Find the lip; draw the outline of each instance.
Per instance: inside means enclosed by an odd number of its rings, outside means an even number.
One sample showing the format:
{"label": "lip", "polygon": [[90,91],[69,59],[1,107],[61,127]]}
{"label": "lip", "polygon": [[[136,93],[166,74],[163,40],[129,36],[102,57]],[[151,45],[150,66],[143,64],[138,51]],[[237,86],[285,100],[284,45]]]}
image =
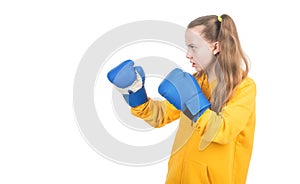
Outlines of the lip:
{"label": "lip", "polygon": [[189,62],[193,65],[191,66],[194,67],[196,66],[196,63],[191,61]]}

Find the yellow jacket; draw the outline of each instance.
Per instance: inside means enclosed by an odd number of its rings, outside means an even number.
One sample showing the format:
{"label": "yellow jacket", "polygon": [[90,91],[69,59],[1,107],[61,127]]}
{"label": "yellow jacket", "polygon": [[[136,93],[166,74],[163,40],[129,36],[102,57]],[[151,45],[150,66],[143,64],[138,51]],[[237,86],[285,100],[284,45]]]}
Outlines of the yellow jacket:
{"label": "yellow jacket", "polygon": [[[209,109],[194,123],[167,101],[155,101],[150,98],[147,102],[137,107],[131,109],[131,113],[136,116],[145,120],[147,123],[156,128],[161,127],[179,118],[180,120],[178,130],[174,142],[168,166],[168,172],[166,180],[166,184],[245,184],[249,165],[251,157],[256,119],[255,101],[256,97],[256,86],[254,81],[248,77],[243,80],[239,85],[231,98],[223,108],[221,113],[217,114],[213,111]],[[207,82],[207,78],[203,76],[197,80],[204,94],[209,98],[211,93],[211,85]]]}

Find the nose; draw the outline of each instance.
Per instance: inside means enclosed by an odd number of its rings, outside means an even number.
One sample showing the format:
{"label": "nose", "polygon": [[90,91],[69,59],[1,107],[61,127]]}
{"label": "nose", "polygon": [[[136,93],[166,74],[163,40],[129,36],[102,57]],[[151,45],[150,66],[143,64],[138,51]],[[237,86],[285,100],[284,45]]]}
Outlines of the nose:
{"label": "nose", "polygon": [[193,57],[192,56],[192,52],[190,48],[188,46],[186,53],[186,58],[188,59],[192,59]]}
{"label": "nose", "polygon": [[192,55],[188,52],[186,54],[186,58],[188,59],[192,59]]}

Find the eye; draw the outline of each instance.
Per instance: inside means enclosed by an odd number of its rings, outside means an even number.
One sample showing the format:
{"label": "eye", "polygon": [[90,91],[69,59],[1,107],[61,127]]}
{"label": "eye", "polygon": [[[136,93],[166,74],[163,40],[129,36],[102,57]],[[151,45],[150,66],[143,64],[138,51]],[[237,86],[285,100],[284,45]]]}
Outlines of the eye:
{"label": "eye", "polygon": [[194,45],[189,45],[188,47],[192,49],[195,49],[197,47]]}

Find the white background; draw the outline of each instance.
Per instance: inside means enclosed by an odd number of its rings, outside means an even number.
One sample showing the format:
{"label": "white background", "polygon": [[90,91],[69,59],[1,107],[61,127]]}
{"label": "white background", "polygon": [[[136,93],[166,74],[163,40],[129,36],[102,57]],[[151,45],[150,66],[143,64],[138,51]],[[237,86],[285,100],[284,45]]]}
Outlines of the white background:
{"label": "white background", "polygon": [[299,39],[299,16],[296,1],[256,1],[241,2],[236,0],[224,1],[180,1],[182,2],[157,0],[147,1],[67,1],[12,1],[0,2],[0,150],[0,183],[150,183],[163,183],[167,172],[167,161],[145,167],[130,167],[117,164],[102,157],[93,150],[83,138],[77,126],[72,104],[74,79],[77,67],[83,55],[90,45],[103,34],[114,28],[123,24],[139,20],[160,20],[172,22],[185,26],[196,17],[208,14],[218,14],[227,13],[233,17],[237,25],[243,47],[250,58],[252,67],[250,74],[257,84],[257,123],[254,149],[248,177],[248,184],[267,183],[300,183],[299,172],[300,156],[299,145],[299,115],[298,106],[299,102],[298,73],[299,51],[298,47]]}

